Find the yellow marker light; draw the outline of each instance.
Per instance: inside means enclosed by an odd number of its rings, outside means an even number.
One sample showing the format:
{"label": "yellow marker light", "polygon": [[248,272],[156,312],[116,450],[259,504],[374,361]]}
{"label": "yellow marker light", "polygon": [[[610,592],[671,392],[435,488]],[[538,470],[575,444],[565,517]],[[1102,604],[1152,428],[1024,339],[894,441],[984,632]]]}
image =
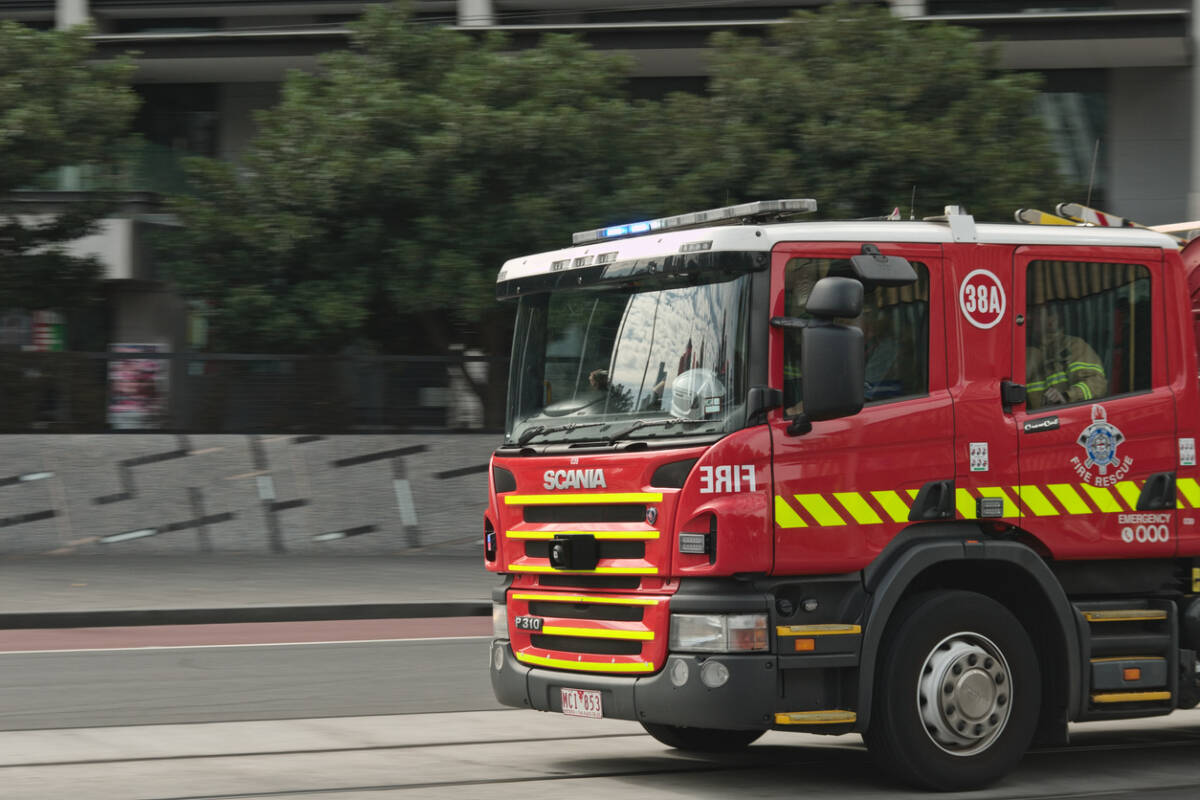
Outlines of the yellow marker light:
{"label": "yellow marker light", "polygon": [[815,639],[811,638],[802,638],[794,640],[794,649],[797,651],[811,651],[815,650]]}
{"label": "yellow marker light", "polygon": [[1123,671],[1123,679],[1126,681],[1137,681],[1141,679],[1141,672],[1140,668],[1125,668]]}

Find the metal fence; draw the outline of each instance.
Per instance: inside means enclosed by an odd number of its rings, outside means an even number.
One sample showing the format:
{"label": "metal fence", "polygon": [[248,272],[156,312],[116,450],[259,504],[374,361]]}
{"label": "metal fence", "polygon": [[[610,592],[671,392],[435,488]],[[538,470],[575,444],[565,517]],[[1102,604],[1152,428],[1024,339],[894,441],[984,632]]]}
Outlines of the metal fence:
{"label": "metal fence", "polygon": [[423,430],[494,429],[504,410],[494,391],[481,398],[463,373],[467,372],[480,387],[507,375],[506,360],[484,356],[333,356],[184,353],[0,352],[0,432],[96,433],[122,431],[200,433],[390,433]]}

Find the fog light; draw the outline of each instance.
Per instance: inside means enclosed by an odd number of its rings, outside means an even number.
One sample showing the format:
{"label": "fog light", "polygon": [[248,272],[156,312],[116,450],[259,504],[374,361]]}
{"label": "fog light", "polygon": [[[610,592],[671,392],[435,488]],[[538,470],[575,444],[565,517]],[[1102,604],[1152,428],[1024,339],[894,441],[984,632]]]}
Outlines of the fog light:
{"label": "fog light", "polygon": [[702,665],[700,669],[700,680],[707,688],[714,689],[719,688],[729,681],[730,673],[728,667],[719,661],[709,660]]}
{"label": "fog light", "polygon": [[681,659],[673,659],[669,673],[671,682],[677,688],[683,687],[687,682],[689,678],[689,667],[687,662]]}
{"label": "fog light", "polygon": [[504,662],[503,644],[497,644],[493,647],[492,660],[492,664],[495,671],[501,671]]}

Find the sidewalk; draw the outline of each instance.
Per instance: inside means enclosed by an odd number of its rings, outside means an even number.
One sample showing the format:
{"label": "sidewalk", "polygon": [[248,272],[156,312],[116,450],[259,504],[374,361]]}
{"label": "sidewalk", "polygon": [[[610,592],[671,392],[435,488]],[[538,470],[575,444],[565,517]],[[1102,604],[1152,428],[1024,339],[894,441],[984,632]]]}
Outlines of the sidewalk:
{"label": "sidewalk", "polygon": [[498,579],[485,570],[478,554],[418,554],[343,557],[243,555],[106,557],[102,556],[25,557],[0,559],[0,628],[81,627],[168,624],[491,615],[490,591]]}

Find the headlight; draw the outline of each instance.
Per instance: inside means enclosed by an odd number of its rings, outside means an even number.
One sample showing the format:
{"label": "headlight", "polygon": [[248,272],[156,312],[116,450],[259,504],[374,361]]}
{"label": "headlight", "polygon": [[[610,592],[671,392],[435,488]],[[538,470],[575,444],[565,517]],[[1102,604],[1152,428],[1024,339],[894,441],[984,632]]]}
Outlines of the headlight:
{"label": "headlight", "polygon": [[718,614],[673,614],[671,618],[670,639],[670,649],[674,651],[715,652],[764,651],[768,649],[767,619],[765,614],[722,615]]}
{"label": "headlight", "polygon": [[493,626],[493,638],[498,639],[506,639],[510,638],[508,629],[507,612],[506,605],[499,603],[493,603],[493,612],[492,616]]}

